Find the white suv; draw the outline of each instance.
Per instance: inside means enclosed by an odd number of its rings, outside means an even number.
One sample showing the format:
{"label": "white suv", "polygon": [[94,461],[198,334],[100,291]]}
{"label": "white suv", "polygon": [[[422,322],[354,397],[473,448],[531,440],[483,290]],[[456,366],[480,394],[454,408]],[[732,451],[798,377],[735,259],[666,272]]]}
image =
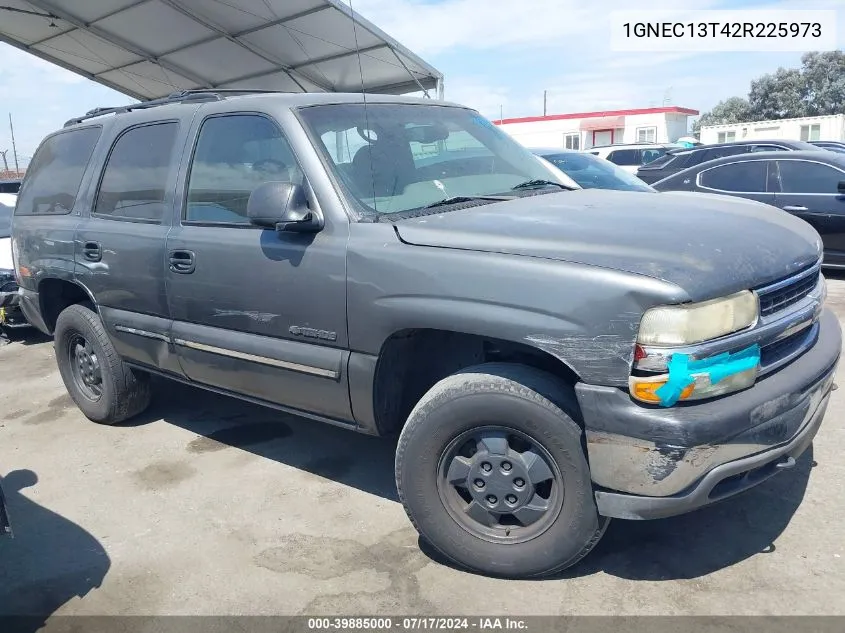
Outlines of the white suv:
{"label": "white suv", "polygon": [[610,161],[626,171],[635,174],[640,167],[657,159],[671,149],[676,149],[677,146],[670,144],[645,143],[643,144],[618,144],[593,147],[585,151]]}

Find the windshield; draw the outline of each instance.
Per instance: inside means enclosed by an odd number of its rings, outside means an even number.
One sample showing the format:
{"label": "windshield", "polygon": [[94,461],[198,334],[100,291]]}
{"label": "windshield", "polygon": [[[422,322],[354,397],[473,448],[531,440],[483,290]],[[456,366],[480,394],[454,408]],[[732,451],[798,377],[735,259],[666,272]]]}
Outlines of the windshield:
{"label": "windshield", "polygon": [[542,154],[542,157],[576,181],[581,187],[630,191],[656,191],[632,174],[618,167],[609,161],[587,153],[565,152],[556,154]]}
{"label": "windshield", "polygon": [[[368,104],[365,111],[363,104],[334,104],[307,107],[300,111],[303,122],[312,134],[347,195],[363,214],[389,214],[423,208],[443,200],[495,195],[520,196],[535,193],[540,189],[551,192],[563,190],[556,183],[572,188],[580,187],[565,175],[549,166],[475,111],[457,107],[417,104]],[[512,188],[529,181],[549,181],[549,184],[538,183],[516,190]]]}

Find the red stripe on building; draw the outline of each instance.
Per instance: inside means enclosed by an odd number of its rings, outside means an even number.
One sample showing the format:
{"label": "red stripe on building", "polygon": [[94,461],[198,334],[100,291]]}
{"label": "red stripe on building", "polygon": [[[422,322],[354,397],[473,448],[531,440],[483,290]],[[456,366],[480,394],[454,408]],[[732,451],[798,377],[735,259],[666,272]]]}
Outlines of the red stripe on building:
{"label": "red stripe on building", "polygon": [[509,118],[498,120],[493,120],[494,124],[499,125],[503,124],[536,122],[586,118],[652,114],[671,113],[690,115],[699,115],[699,111],[693,109],[674,106],[634,109],[590,112],[514,118]]}

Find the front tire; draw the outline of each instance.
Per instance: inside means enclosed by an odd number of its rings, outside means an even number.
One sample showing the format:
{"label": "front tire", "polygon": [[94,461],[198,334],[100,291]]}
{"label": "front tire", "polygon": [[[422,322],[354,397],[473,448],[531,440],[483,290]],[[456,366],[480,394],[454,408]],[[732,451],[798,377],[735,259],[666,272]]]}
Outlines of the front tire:
{"label": "front tire", "polygon": [[573,419],[578,409],[572,392],[553,376],[530,367],[500,363],[490,363],[468,368],[437,382],[413,409],[400,435],[395,462],[398,494],[413,525],[433,547],[453,562],[472,571],[500,577],[519,578],[546,576],[570,567],[587,555],[602,537],[609,521],[598,515],[593,496],[589,469],[582,446],[582,430]]}
{"label": "front tire", "polygon": [[144,411],[150,403],[151,394],[148,374],[133,371],[119,357],[98,315],[88,306],[77,304],[67,307],[58,317],[54,335],[54,347],[58,366],[67,391],[84,415],[94,422],[111,425],[124,421]]}

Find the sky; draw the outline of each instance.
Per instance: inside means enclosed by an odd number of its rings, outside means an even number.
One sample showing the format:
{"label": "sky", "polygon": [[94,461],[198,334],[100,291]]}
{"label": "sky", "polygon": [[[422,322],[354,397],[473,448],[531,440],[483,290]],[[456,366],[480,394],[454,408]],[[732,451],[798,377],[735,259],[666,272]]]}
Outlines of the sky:
{"label": "sky", "polygon": [[[473,107],[491,119],[539,115],[543,114],[543,91],[547,91],[548,114],[677,105],[705,112],[724,98],[746,95],[751,80],[782,67],[799,67],[801,52],[764,53],[688,52],[629,53],[610,50],[610,13],[616,10],[677,8],[678,0],[421,0],[351,0],[353,8],[445,74],[445,99]],[[42,138],[69,119],[95,107],[131,103],[131,99],[4,44],[0,43],[0,151],[11,148],[8,113],[13,117],[19,160],[25,164]],[[837,45],[845,49],[845,0],[683,0],[684,9],[838,9]]]}

